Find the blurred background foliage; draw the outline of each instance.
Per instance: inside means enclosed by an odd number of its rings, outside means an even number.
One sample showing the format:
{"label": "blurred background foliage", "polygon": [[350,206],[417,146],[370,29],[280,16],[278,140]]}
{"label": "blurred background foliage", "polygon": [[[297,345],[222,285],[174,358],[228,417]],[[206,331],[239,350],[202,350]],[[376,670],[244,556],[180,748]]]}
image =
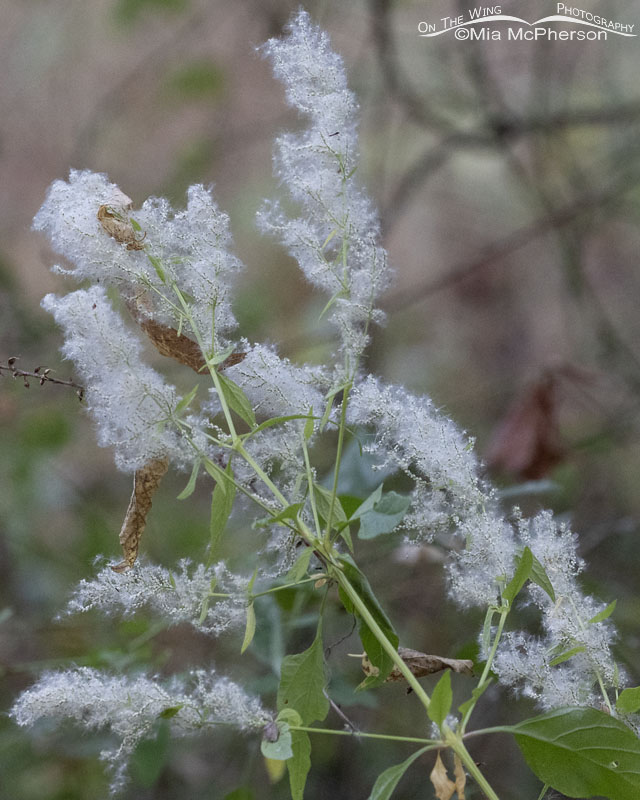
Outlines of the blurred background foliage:
{"label": "blurred background foliage", "polygon": [[[638,569],[640,333],[639,299],[640,113],[638,40],[611,36],[607,42],[457,42],[450,36],[419,39],[417,24],[467,12],[467,1],[311,0],[305,4],[342,54],[362,108],[362,178],[377,202],[396,280],[385,301],[389,324],[375,334],[367,368],[418,393],[426,392],[477,439],[477,448],[508,501],[530,513],[550,506],[579,532],[580,552],[589,564],[584,585],[604,601],[617,596],[618,655],[636,685],[640,682]],[[236,308],[243,336],[273,342],[292,360],[322,360],[332,352],[330,332],[316,321],[325,301],[313,295],[283,251],[256,233],[253,218],[261,199],[277,190],[270,168],[273,135],[296,122],[255,46],[279,32],[297,4],[278,0],[91,0],[4,0],[0,19],[0,362],[17,356],[23,370],[44,364],[67,378],[71,367],[59,357],[60,334],[39,307],[40,297],[64,284],[47,270],[56,258],[29,225],[52,179],[64,178],[70,167],[103,171],[139,204],[149,195],[165,195],[179,205],[190,182],[214,183],[218,203],[230,213],[238,253],[248,266],[238,288]],[[3,708],[45,668],[76,664],[167,673],[212,661],[270,699],[282,655],[309,645],[317,600],[313,591],[283,592],[259,604],[259,636],[241,660],[237,637],[210,641],[182,627],[168,631],[143,614],[125,621],[94,616],[55,620],[74,583],[92,573],[95,556],[117,557],[117,536],[130,492],[130,479],[116,472],[109,453],[95,447],[92,426],[71,389],[23,384],[3,374],[0,378],[0,691]],[[285,798],[286,780],[270,784],[257,744],[226,733],[193,742],[170,742],[163,726],[136,754],[129,799]],[[440,552],[434,547],[410,548],[389,537],[359,547],[361,563],[409,647],[449,657],[472,655],[480,618],[453,609],[445,598]],[[42,728],[27,736],[3,716],[0,720],[0,799],[85,800],[106,796],[107,783],[98,760],[102,737]],[[417,731],[423,723],[418,706],[399,684],[354,697],[360,667],[345,654],[361,649],[354,635],[328,652],[333,698],[362,730]],[[203,482],[188,503],[175,501],[186,477],[170,474],[157,495],[143,543],[146,557],[167,565],[202,552],[206,542],[210,487]],[[380,769],[409,755],[406,748],[316,736],[308,798],[364,797]],[[476,743],[473,751],[504,800],[536,795],[537,789],[511,743],[499,737]],[[484,696],[476,723],[481,726],[522,717],[532,709],[492,689]],[[640,28],[638,3],[585,0],[584,8]],[[427,756],[404,778],[396,797],[431,796]],[[534,19],[557,12],[551,0],[505,1],[502,12]],[[350,633],[352,622],[336,604],[325,632],[328,646]],[[253,536],[238,522],[227,551],[236,561]],[[351,470],[349,493],[366,495],[368,477]],[[463,697],[466,678],[454,675],[455,690]]]}

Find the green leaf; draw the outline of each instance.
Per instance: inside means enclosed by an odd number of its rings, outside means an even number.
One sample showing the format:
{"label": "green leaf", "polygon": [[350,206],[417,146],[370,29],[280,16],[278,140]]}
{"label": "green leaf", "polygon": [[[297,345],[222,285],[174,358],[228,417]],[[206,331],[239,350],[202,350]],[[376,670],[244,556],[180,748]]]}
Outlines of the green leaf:
{"label": "green leaf", "polygon": [[352,515],[350,519],[355,520],[359,519],[362,515],[374,510],[374,508],[380,500],[382,496],[383,484],[380,484],[358,507]]}
{"label": "green leaf", "polygon": [[253,792],[250,788],[246,787],[240,787],[227,794],[222,800],[256,800]]}
{"label": "green leaf", "polygon": [[240,787],[227,794],[222,800],[256,800],[253,792],[250,788],[246,787]]}
{"label": "green leaf", "polygon": [[271,742],[263,738],[261,742],[261,751],[264,756],[274,760],[285,761],[293,756],[292,745],[292,734],[289,728],[289,724],[278,719],[276,722],[278,729],[278,738],[275,742]]}
{"label": "green leaf", "polygon": [[[303,795],[308,773],[311,766],[311,744],[308,734],[303,731],[291,730],[293,756],[287,760],[292,800],[303,800]],[[302,724],[299,714],[293,709],[283,709],[278,715],[278,719],[283,721],[294,727]]]}
{"label": "green leaf", "polygon": [[149,261],[152,265],[162,283],[166,283],[166,276],[160,260],[156,257],[147,252],[147,257]]}
{"label": "green leaf", "polygon": [[482,648],[485,653],[489,652],[491,648],[491,629],[494,615],[497,610],[494,606],[489,606],[486,613],[483,625],[482,638]]}
{"label": "green leaf", "polygon": [[241,649],[241,654],[243,654],[252,642],[256,629],[256,618],[253,601],[247,608],[247,614],[244,638]]}
{"label": "green leaf", "polygon": [[552,659],[549,663],[550,666],[555,666],[568,660],[574,656],[586,650],[585,646],[580,645],[573,648],[563,653]]}
{"label": "green leaf", "polygon": [[319,427],[319,431],[322,431],[328,422],[332,410],[335,397],[340,393],[344,391],[349,384],[348,383],[344,383],[330,391],[325,397],[326,405]]}
{"label": "green leaf", "polygon": [[544,567],[534,554],[533,559],[533,563],[530,576],[529,575],[531,581],[543,589],[555,604],[556,596],[550,579]]}
{"label": "green leaf", "polygon": [[314,641],[308,649],[299,654],[286,656],[283,660],[281,668],[281,677],[277,695],[277,709],[294,708],[300,716],[303,725],[307,725],[314,721],[325,719],[329,709],[329,702],[323,692],[327,683],[322,642],[321,620]]}
{"label": "green leaf", "polygon": [[198,390],[198,385],[196,385],[188,394],[183,397],[177,405],[174,411],[175,416],[179,416],[190,404],[193,400]]}
{"label": "green leaf", "polygon": [[[331,499],[333,495],[332,491],[325,488],[314,482],[314,490],[317,509],[320,516],[327,522],[331,507]],[[338,498],[336,497],[333,503],[332,518],[332,527],[336,527],[336,524],[348,522],[346,515]]]}
{"label": "green leaf", "polygon": [[383,534],[391,533],[403,519],[411,503],[410,498],[392,491],[383,495],[374,505],[373,509],[361,515],[358,535],[359,539],[371,539]]}
{"label": "green leaf", "polygon": [[354,551],[353,543],[350,529],[348,524],[341,524],[338,526],[338,530],[341,537],[346,544],[350,552],[353,553]]}
{"label": "green leaf", "polygon": [[243,440],[251,437],[267,428],[290,421],[301,419],[308,419],[308,414],[297,414],[291,415],[274,417],[261,423],[261,424],[242,436]]}
{"label": "green leaf", "polygon": [[[390,621],[376,598],[366,577],[359,569],[351,557],[345,554],[339,559],[348,580],[395,649],[397,649],[399,640]],[[382,684],[393,668],[394,662],[388,654],[381,646],[364,621],[360,618],[359,633],[362,643],[372,665],[378,669],[378,676],[368,676],[358,688],[360,689],[369,688]],[[340,589],[339,594],[345,609],[350,613],[356,613],[352,603],[344,591]]]}
{"label": "green leaf", "polygon": [[307,572],[311,557],[313,554],[312,548],[306,546],[302,553],[298,557],[289,571],[286,576],[286,581],[295,583],[303,579]]}
{"label": "green leaf", "polygon": [[230,486],[234,485],[229,483],[229,477],[226,471],[217,464],[209,459],[205,459],[203,462],[203,466],[208,473],[216,482],[222,492],[226,494],[229,490]]}
{"label": "green leaf", "polygon": [[[336,496],[331,514],[331,528],[337,531],[349,548],[353,553],[353,545],[347,517],[339,497]],[[323,524],[327,523],[331,507],[331,500],[333,492],[319,485],[314,483],[314,495],[316,503],[316,507]]]}
{"label": "green leaf", "polygon": [[212,367],[222,363],[233,353],[235,348],[234,345],[230,345],[230,346],[219,352],[207,360],[207,364]]}
{"label": "green leaf", "polygon": [[606,608],[601,611],[589,620],[588,621],[589,624],[593,624],[601,622],[607,619],[613,613],[615,609],[617,604],[617,600],[613,600]]}
{"label": "green leaf", "polygon": [[153,738],[148,738],[139,742],[132,756],[130,765],[131,773],[137,782],[145,787],[151,787],[157,780],[167,764],[170,744],[170,726],[167,720],[162,720],[158,726],[156,734]]}
{"label": "green leaf", "polygon": [[441,728],[451,708],[453,698],[451,684],[451,675],[450,670],[445,670],[444,674],[440,678],[433,691],[430,704],[427,712],[430,719],[440,728]]}
{"label": "green leaf", "polygon": [[333,295],[326,304],[320,314],[318,318],[319,321],[323,319],[324,316],[336,302],[339,299],[348,298],[348,293],[346,289],[341,289]]}
{"label": "green leaf", "polygon": [[492,682],[494,680],[490,678],[484,682],[485,683],[472,689],[472,694],[471,698],[461,704],[458,709],[462,715],[466,714],[469,708],[473,707]]}
{"label": "green leaf", "polygon": [[252,428],[257,425],[254,413],[249,400],[243,390],[234,382],[225,375],[218,373],[218,376],[225,399],[229,407],[234,411]]}
{"label": "green leaf", "polygon": [[162,719],[169,719],[177,715],[182,708],[184,704],[179,704],[179,705],[167,708],[158,714],[158,717]]}
{"label": "green leaf", "polygon": [[263,518],[254,523],[255,527],[266,527],[272,524],[276,524],[288,520],[296,520],[299,512],[303,506],[305,502],[297,502],[288,506],[275,515]]}
{"label": "green leaf", "polygon": [[533,565],[533,555],[529,547],[526,546],[521,556],[516,559],[517,563],[517,567],[513,577],[502,593],[502,600],[511,604],[526,582],[530,577]]}
{"label": "green leaf", "polygon": [[308,418],[305,424],[303,433],[305,440],[309,440],[313,434],[314,430],[314,417],[312,416],[313,408],[310,408]]}
{"label": "green leaf", "polygon": [[585,798],[603,796],[612,800],[636,800],[640,795],[640,740],[626,725],[609,715],[591,708],[564,708],[552,711],[509,728],[514,735],[528,765],[541,781],[571,798]]}
{"label": "green leaf", "polygon": [[640,710],[640,687],[633,687],[622,690],[617,700],[616,705],[617,710],[623,713],[634,713]]}
{"label": "green leaf", "polygon": [[200,459],[196,459],[193,465],[192,471],[189,480],[187,484],[180,494],[176,497],[179,501],[187,498],[192,495],[194,491],[198,474],[200,469],[201,463]]}
{"label": "green leaf", "polygon": [[225,529],[233,507],[237,488],[233,482],[233,472],[230,460],[224,473],[228,478],[217,481],[212,493],[210,524],[210,541],[207,563],[208,567],[214,562]]}
{"label": "green leaf", "polygon": [[368,800],[388,800],[391,796],[401,778],[410,766],[423,754],[432,748],[428,746],[413,753],[410,757],[400,764],[390,767],[380,774],[377,779],[369,796]]}

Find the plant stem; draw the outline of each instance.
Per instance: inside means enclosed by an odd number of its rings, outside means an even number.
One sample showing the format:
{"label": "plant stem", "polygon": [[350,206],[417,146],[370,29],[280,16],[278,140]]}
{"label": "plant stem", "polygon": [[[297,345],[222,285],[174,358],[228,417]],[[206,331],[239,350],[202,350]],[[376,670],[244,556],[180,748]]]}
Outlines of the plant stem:
{"label": "plant stem", "polygon": [[478,767],[461,740],[452,734],[451,739],[447,741],[452,750],[456,753],[466,768],[470,776],[473,778],[489,800],[499,800],[499,798]]}
{"label": "plant stem", "polygon": [[[416,678],[402,659],[344,573],[338,569],[332,569],[330,574],[337,580],[340,586],[347,595],[362,618],[387,654],[391,657],[393,661],[424,706],[427,711],[430,704],[430,698]],[[489,800],[500,800],[468,752],[460,737],[448,730],[445,743],[457,754],[469,773],[484,792]]]}
{"label": "plant stem", "polygon": [[299,726],[290,725],[290,730],[341,736],[349,736],[359,738],[365,738],[404,742],[431,745],[431,749],[442,748],[442,742],[431,739],[427,739],[415,737],[408,737],[396,735],[378,734],[350,731]]}
{"label": "plant stem", "polygon": [[364,621],[411,687],[427,710],[430,704],[430,698],[385,634],[343,571],[339,569],[332,569],[330,573],[338,582],[340,586],[347,595]]}
{"label": "plant stem", "polygon": [[331,497],[328,515],[327,514],[325,541],[326,545],[330,546],[330,536],[333,517],[333,513],[337,496],[338,485],[344,438],[346,423],[346,417],[349,395],[350,390],[352,386],[352,381],[343,388],[343,397],[338,435],[338,439]]}
{"label": "plant stem", "polygon": [[314,582],[326,576],[322,573],[317,573],[311,577],[303,579],[299,581],[276,586],[270,589],[260,592],[251,594],[251,598],[256,598],[287,589],[297,587],[310,582]]}
{"label": "plant stem", "polygon": [[238,441],[239,438],[226,400],[218,374],[214,366],[210,364],[206,349],[198,328],[190,312],[189,306],[184,297],[181,291],[174,282],[172,287],[182,307],[185,317],[189,322],[206,363],[220,401],[222,410],[234,444]]}
{"label": "plant stem", "polygon": [[[480,679],[477,685],[477,689],[481,689],[487,681],[491,668],[504,627],[505,622],[510,609],[508,608],[502,611],[500,617],[495,637]],[[460,733],[464,735],[467,724],[476,704],[477,700],[468,708],[459,726]]]}
{"label": "plant stem", "polygon": [[308,449],[306,440],[303,436],[302,444],[306,470],[309,495],[314,521],[315,529],[318,536],[321,536],[321,529],[316,505],[314,484]]}

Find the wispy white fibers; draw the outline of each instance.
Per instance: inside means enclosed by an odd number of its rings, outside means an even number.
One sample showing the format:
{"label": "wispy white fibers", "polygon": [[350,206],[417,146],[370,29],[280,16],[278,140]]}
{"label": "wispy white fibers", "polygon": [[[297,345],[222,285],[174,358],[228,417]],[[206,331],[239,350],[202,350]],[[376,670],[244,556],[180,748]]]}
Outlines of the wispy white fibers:
{"label": "wispy white fibers", "polygon": [[285,85],[287,101],[308,121],[308,127],[300,133],[288,133],[277,137],[274,160],[275,171],[300,209],[299,217],[290,218],[277,202],[265,205],[257,217],[261,229],[275,235],[288,249],[309,281],[329,294],[331,305],[330,318],[340,329],[343,351],[352,370],[367,342],[367,330],[370,320],[383,321],[382,313],[374,310],[376,301],[389,282],[386,251],[379,245],[380,229],[377,215],[369,199],[358,184],[355,173],[358,163],[357,120],[357,102],[348,87],[343,61],[331,48],[328,36],[312,23],[308,14],[301,9],[292,19],[286,37],[268,41],[262,50],[272,63],[275,76]]}
{"label": "wispy white fibers", "polygon": [[203,633],[217,635],[225,631],[243,626],[246,620],[247,588],[250,578],[232,574],[221,561],[208,569],[202,564],[195,566],[182,559],[175,572],[159,565],[137,563],[132,569],[122,573],[116,573],[108,566],[98,572],[94,578],[81,580],[75,589],[67,607],[67,613],[78,613],[97,609],[109,614],[118,613],[129,616],[143,608],[148,608],[163,619],[168,625],[188,623]]}
{"label": "wispy white fibers", "polygon": [[[58,180],[51,185],[44,203],[34,220],[34,228],[47,234],[54,249],[72,264],[71,270],[56,268],[79,279],[87,278],[105,285],[116,285],[128,300],[136,304],[139,313],[176,327],[181,323],[173,283],[188,297],[193,316],[204,340],[210,345],[214,320],[216,345],[224,343],[236,325],[230,302],[231,283],[242,265],[233,253],[228,216],[219,209],[208,190],[199,184],[189,188],[186,209],[176,212],[165,199],[149,198],[139,210],[132,210],[130,199],[103,174],[71,170],[68,182]],[[100,207],[107,207],[128,231],[128,236],[113,236],[97,218]],[[182,320],[187,331],[190,326]]]}
{"label": "wispy white fibers", "polygon": [[86,388],[87,405],[96,424],[99,445],[114,447],[116,463],[123,471],[135,471],[152,459],[170,457],[180,462],[191,457],[188,444],[179,437],[167,422],[179,401],[176,391],[161,375],[142,361],[140,340],[132,331],[126,328],[121,318],[112,308],[104,289],[99,286],[84,290],[79,290],[62,297],[49,294],[43,299],[42,306],[52,314],[65,333],[64,355],[75,363]]}
{"label": "wispy white fibers", "polygon": [[63,671],[44,673],[33,686],[22,693],[9,713],[20,726],[31,726],[44,717],[59,722],[70,720],[92,730],[107,729],[115,736],[116,744],[102,751],[101,758],[108,763],[113,775],[111,787],[113,793],[125,784],[129,760],[138,743],[153,733],[163,713],[175,737],[187,736],[220,724],[231,725],[241,730],[261,729],[270,718],[257,699],[250,696],[239,686],[226,678],[218,678],[213,671],[196,670],[184,679],[174,678],[165,682],[144,675],[132,676],[114,675],[95,669],[82,667]]}
{"label": "wispy white fibers", "polygon": [[[534,584],[528,587],[529,596],[541,612],[543,635],[539,637],[528,637],[518,634],[506,637],[500,646],[494,667],[501,681],[534,698],[545,708],[586,703],[597,705],[598,688],[615,685],[617,678],[611,647],[615,637],[615,630],[609,619],[591,622],[606,606],[585,595],[577,580],[584,563],[576,554],[576,537],[566,525],[557,523],[550,512],[543,512],[530,520],[519,520],[520,540],[528,545],[547,573],[555,592],[555,601],[540,587]],[[572,654],[565,661],[560,658],[566,654]]]}

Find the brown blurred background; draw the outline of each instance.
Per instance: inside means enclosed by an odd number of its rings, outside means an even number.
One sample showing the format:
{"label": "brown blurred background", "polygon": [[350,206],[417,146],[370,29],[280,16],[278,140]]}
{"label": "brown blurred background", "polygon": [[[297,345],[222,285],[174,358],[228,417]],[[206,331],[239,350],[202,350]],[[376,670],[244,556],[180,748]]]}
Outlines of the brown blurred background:
{"label": "brown blurred background", "polygon": [[[621,632],[617,653],[635,685],[640,682],[640,603],[638,597],[640,330],[640,144],[639,39],[609,35],[607,42],[457,42],[452,35],[419,38],[418,23],[469,12],[466,2],[325,1],[304,4],[342,55],[361,105],[362,163],[359,174],[378,204],[396,282],[385,300],[389,325],[375,333],[368,369],[433,399],[477,438],[477,447],[508,500],[529,512],[551,506],[579,531],[587,589],[605,600],[620,598],[614,619]],[[0,363],[16,356],[25,371],[44,364],[69,377],[58,351],[62,338],[39,306],[42,295],[65,284],[47,270],[56,258],[29,225],[50,183],[73,167],[105,172],[138,204],[151,195],[164,195],[180,206],[191,182],[214,183],[217,201],[229,212],[238,253],[248,266],[238,290],[237,313],[244,336],[274,342],[290,358],[320,360],[331,353],[330,332],[315,322],[326,300],[312,294],[285,253],[256,233],[253,218],[262,199],[278,191],[270,170],[273,135],[298,123],[255,46],[279,33],[298,3],[251,0],[3,0],[0,20]],[[130,481],[115,470],[109,453],[95,447],[91,424],[71,391],[51,385],[26,388],[3,373],[0,379],[0,671],[3,707],[44,668],[74,663],[169,672],[215,659],[252,679],[255,690],[273,691],[279,646],[302,649],[310,630],[295,628],[286,601],[263,609],[263,636],[252,654],[237,666],[238,642],[207,642],[185,631],[162,632],[151,619],[52,621],[76,581],[91,573],[96,554],[113,555]],[[394,540],[361,555],[407,646],[451,656],[472,652],[479,619],[455,610],[445,599],[440,564],[433,550],[405,551]],[[285,782],[269,787],[255,743],[213,737],[193,745],[156,743],[138,754],[129,798],[223,798],[239,786],[252,787],[255,798],[285,798]],[[28,738],[7,719],[0,721],[0,799],[77,800],[106,796],[106,781],[95,759],[100,741],[44,728]],[[316,738],[308,798],[365,797],[381,767],[403,759],[410,751]],[[145,537],[148,556],[167,565],[201,550],[207,534],[207,486],[187,506],[174,500],[184,480],[179,476],[167,480]],[[383,690],[372,700],[354,699],[346,682],[335,695],[363,729],[399,732],[421,725],[415,705],[398,686]],[[475,751],[504,800],[538,793],[517,754],[504,740],[478,743]],[[640,28],[640,2],[584,2],[579,7]],[[508,706],[499,691],[489,694],[477,722],[483,726],[531,712],[530,706]],[[557,13],[553,2],[506,0],[501,11],[531,20]],[[400,785],[396,797],[430,796],[427,758]],[[335,640],[351,625],[336,612]],[[314,610],[308,596],[301,609]]]}

